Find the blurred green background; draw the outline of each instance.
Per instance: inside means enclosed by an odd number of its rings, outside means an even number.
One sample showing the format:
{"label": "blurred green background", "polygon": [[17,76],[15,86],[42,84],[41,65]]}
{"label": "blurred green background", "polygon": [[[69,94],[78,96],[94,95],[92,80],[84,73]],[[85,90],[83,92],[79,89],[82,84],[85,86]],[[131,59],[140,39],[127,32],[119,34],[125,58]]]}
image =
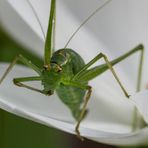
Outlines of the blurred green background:
{"label": "blurred green background", "polygon": [[[60,131],[28,120],[14,115],[0,109],[0,148],[61,148],[59,147],[68,148],[115,148],[112,146],[110,146],[97,143],[89,140],[84,140],[86,141],[82,142],[73,135],[68,134]],[[32,59],[32,62],[37,64],[37,65],[41,67],[43,65],[43,61],[28,50],[18,44],[14,41],[0,28],[0,62],[11,62],[16,55],[21,54],[22,54],[29,59]]]}

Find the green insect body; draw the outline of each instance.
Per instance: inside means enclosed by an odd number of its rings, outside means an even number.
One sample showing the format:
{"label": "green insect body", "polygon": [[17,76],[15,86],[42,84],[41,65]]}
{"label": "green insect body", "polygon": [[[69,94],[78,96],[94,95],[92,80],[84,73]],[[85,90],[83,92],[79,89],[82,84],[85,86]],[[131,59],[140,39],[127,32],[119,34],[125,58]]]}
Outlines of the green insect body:
{"label": "green insect body", "polygon": [[[126,90],[123,86],[113,67],[116,64],[120,62],[135,53],[139,51],[141,52],[139,68],[138,72],[137,91],[139,91],[141,82],[142,71],[144,48],[142,44],[140,44],[128,52],[113,60],[109,61],[106,55],[102,53],[100,53],[86,64],[80,55],[73,50],[66,47],[70,41],[79,30],[94,14],[100,10],[112,0],[109,0],[100,7],[95,10],[80,26],[73,34],[70,39],[66,44],[65,48],[58,50],[54,52],[53,50],[55,25],[55,14],[56,0],[51,0],[51,5],[49,21],[47,34],[45,43],[44,54],[44,64],[42,69],[39,68],[29,60],[22,56],[23,55],[18,55],[12,62],[7,69],[0,80],[0,85],[4,79],[10,71],[17,61],[20,61],[30,68],[37,72],[38,76],[14,78],[13,81],[15,85],[36,91],[41,93],[45,95],[52,95],[55,91],[61,100],[70,110],[73,116],[77,120],[77,124],[75,128],[75,132],[80,139],[83,140],[80,134],[79,129],[80,124],[83,118],[86,116],[87,104],[90,98],[92,91],[92,87],[87,83],[91,80],[97,77],[107,70],[111,71],[115,79],[121,88],[126,97],[129,98],[129,95]],[[25,84],[23,83],[28,81],[39,81],[43,84],[43,89],[41,90]],[[92,67],[94,63],[101,59],[104,59],[105,63],[98,66]],[[133,118],[133,128],[135,128],[135,121]],[[38,17],[37,14],[34,16]]]}
{"label": "green insect body", "polygon": [[[42,83],[44,87],[44,91],[48,93],[49,92],[52,90],[52,91],[56,91],[59,97],[62,101],[65,104],[69,107],[75,119],[78,120],[79,116],[81,112],[80,107],[83,101],[84,96],[86,91],[80,88],[75,87],[71,86],[67,86],[62,83],[64,81],[68,81],[73,79],[74,75],[80,71],[85,64],[83,59],[82,59],[80,55],[71,49],[61,49],[53,53],[50,64],[51,66],[51,71],[43,70],[42,76],[43,78]],[[81,82],[85,85],[88,83],[86,82]]]}

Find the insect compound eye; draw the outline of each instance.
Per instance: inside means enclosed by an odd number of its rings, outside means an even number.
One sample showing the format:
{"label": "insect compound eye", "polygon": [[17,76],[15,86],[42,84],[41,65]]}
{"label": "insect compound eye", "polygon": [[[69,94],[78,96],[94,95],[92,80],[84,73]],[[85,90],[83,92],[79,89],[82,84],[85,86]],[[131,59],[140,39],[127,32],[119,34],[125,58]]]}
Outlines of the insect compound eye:
{"label": "insect compound eye", "polygon": [[55,63],[51,63],[52,70],[55,72],[60,73],[62,70],[61,66]]}

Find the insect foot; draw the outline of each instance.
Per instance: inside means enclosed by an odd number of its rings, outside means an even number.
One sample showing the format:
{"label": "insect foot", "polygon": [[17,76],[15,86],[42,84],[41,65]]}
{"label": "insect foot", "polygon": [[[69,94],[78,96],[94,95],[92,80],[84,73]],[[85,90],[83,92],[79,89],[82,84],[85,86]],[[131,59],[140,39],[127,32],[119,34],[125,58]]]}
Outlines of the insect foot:
{"label": "insect foot", "polygon": [[84,141],[84,139],[80,134],[79,129],[78,131],[78,126],[76,126],[75,131],[78,138],[82,141]]}
{"label": "insect foot", "polygon": [[50,90],[47,92],[45,92],[43,91],[45,95],[50,96],[54,94],[54,92]]}

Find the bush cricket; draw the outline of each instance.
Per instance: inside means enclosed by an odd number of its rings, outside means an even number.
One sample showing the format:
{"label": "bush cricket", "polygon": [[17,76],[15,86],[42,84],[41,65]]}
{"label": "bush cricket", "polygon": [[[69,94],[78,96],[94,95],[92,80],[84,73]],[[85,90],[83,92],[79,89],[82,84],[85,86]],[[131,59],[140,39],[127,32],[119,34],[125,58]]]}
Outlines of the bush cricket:
{"label": "bush cricket", "polygon": [[[6,70],[0,80],[0,85],[4,79],[10,71],[15,64],[19,61],[23,63],[30,68],[36,72],[37,72],[38,76],[24,77],[14,78],[13,81],[15,85],[36,91],[45,95],[51,95],[55,92],[57,93],[59,98],[70,110],[73,116],[77,122],[75,129],[76,134],[82,141],[84,137],[81,137],[79,130],[80,123],[87,114],[87,110],[86,108],[92,92],[92,87],[87,83],[91,80],[97,77],[103,73],[107,70],[110,70],[120,87],[124,94],[128,98],[130,96],[122,84],[113,67],[116,64],[120,62],[135,53],[139,51],[141,52],[139,68],[138,77],[138,81],[137,90],[141,89],[140,88],[142,71],[143,56],[144,52],[144,48],[142,44],[140,44],[128,52],[113,60],[109,61],[106,55],[102,53],[100,53],[86,64],[81,56],[72,49],[67,48],[69,43],[74,36],[85,23],[96,13],[111,1],[111,0],[106,1],[103,5],[95,10],[79,27],[72,35],[68,41],[64,48],[54,51],[53,52],[54,36],[56,16],[56,0],[51,0],[50,13],[49,17],[49,21],[47,33],[45,40],[44,57],[44,64],[42,69],[39,68],[29,60],[22,55],[18,55],[12,62]],[[43,89],[34,88],[23,83],[28,81],[40,81],[43,86]],[[101,59],[104,59],[105,63],[91,68],[90,67],[96,62]],[[40,24],[38,17],[32,6],[33,11],[36,15],[38,21]]]}

